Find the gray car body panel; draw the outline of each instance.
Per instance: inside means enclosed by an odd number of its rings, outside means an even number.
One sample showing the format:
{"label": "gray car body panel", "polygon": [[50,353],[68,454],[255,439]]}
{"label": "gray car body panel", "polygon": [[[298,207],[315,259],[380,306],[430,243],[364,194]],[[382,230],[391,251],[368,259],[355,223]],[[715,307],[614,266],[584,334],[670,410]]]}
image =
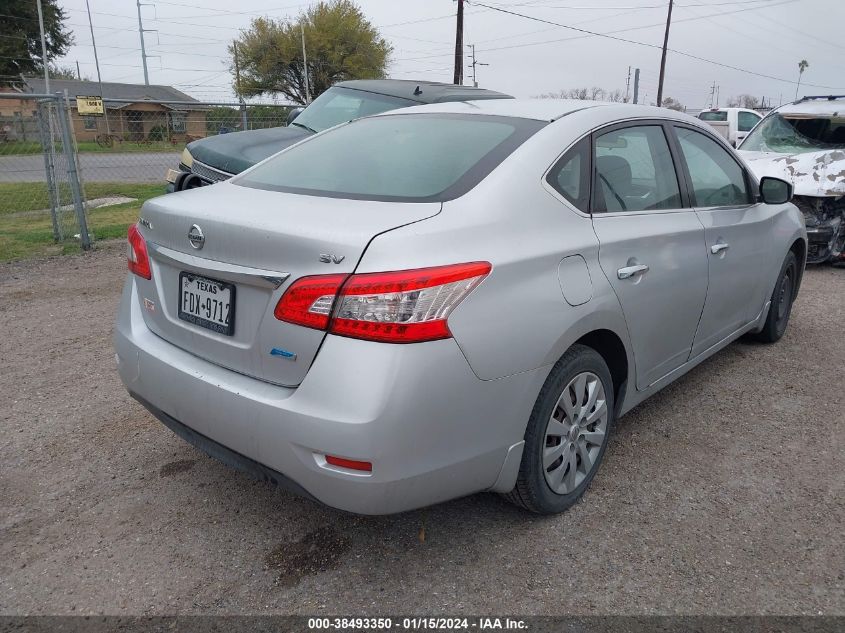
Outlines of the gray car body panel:
{"label": "gray car body panel", "polygon": [[[373,236],[395,227],[425,219],[440,212],[440,203],[410,205],[321,198],[248,189],[224,181],[215,187],[205,187],[155,198],[144,205],[142,214],[146,224],[139,228],[150,245],[152,280],[138,279],[140,305],[155,307],[142,311],[146,325],[156,334],[175,345],[229,369],[282,385],[297,386],[306,374],[324,338],[325,332],[278,321],[272,311],[286,288],[284,281],[310,275],[352,272]],[[177,300],[182,271],[236,285],[235,331],[232,336],[223,336],[178,318]],[[200,251],[189,246],[188,233],[194,224],[203,230],[206,242]],[[270,354],[274,348],[296,355],[295,363]],[[333,256],[341,261],[322,262],[320,255]],[[232,227],[233,211],[237,211],[240,226]],[[174,255],[186,250],[188,257]],[[246,195],[251,204],[243,205]]]}
{"label": "gray car body panel", "polygon": [[[800,214],[793,205],[750,205],[739,210],[681,209],[666,212],[590,215],[576,209],[546,184],[545,173],[568,148],[586,135],[619,121],[676,120],[714,134],[690,117],[660,109],[626,105],[489,101],[428,106],[419,111],[474,112],[552,120],[466,194],[441,205],[395,204],[400,216],[382,224],[372,219],[381,203],[311,197],[299,209],[307,215],[279,215],[278,208],[297,197],[227,184],[169,197],[167,211],[158,202],[148,203],[153,223],[177,222],[186,236],[189,225],[222,212],[201,209],[216,202],[248,204],[255,217],[214,257],[257,269],[292,273],[290,279],[321,272],[377,272],[488,260],[494,269],[448,318],[453,339],[410,345],[395,345],[354,340],[307,330],[320,338],[297,388],[280,386],[226,369],[188,341],[182,350],[154,333],[142,301],[151,284],[131,274],[125,287],[115,334],[120,375],[129,390],[196,431],[291,478],[321,502],[347,510],[372,514],[395,512],[483,490],[509,491],[515,483],[526,425],[537,395],[555,362],[581,337],[599,331],[612,334],[624,345],[628,371],[616,409],[625,412],[744,333],[762,328],[781,262],[794,242],[807,240]],[[288,265],[281,247],[272,266],[275,242],[295,248],[302,235],[301,253],[354,244],[353,255],[335,270]],[[330,468],[319,459],[323,453],[374,462],[372,475]],[[633,259],[648,261],[652,269],[639,279],[617,280],[614,268]],[[337,228],[330,220],[338,202],[351,208],[350,227]],[[249,248],[248,228],[258,226],[268,233],[266,246]],[[568,294],[573,257],[589,276],[589,285],[578,279]],[[729,251],[712,256],[708,248],[719,238],[733,242]],[[265,298],[255,312],[273,312]],[[742,300],[729,315],[725,308],[738,298]],[[164,247],[181,248],[164,237]]]}

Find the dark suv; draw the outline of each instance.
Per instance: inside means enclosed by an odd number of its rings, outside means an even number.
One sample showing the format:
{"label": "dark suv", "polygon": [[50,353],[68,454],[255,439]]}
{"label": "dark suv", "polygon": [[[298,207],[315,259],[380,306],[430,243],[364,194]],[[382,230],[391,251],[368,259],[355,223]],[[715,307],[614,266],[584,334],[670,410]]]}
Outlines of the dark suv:
{"label": "dark suv", "polygon": [[306,137],[346,121],[391,110],[423,104],[489,99],[511,99],[510,95],[488,90],[449,84],[403,80],[355,80],[338,83],[321,95],[297,115],[288,126],[217,135],[194,141],[187,145],[177,170],[167,170],[168,192],[190,189],[225,180]]}

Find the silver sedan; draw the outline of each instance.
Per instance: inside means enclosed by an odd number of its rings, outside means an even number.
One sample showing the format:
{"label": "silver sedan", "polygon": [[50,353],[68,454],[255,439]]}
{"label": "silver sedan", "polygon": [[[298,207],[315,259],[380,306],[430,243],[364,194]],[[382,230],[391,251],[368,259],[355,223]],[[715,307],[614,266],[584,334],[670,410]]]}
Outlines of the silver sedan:
{"label": "silver sedan", "polygon": [[804,270],[807,244],[803,218],[790,202],[790,185],[770,177],[758,182],[734,152],[704,124],[682,114],[646,106],[559,101],[484,101],[422,106],[351,122],[305,140],[226,182],[150,200],[129,233],[129,267],[114,338],[120,376],[129,392],[178,435],[225,462],[339,509],[369,514],[398,512],[482,491],[496,491],[535,513],[561,512],[582,496],[598,470],[617,418],[743,334],[771,343],[783,336]]}

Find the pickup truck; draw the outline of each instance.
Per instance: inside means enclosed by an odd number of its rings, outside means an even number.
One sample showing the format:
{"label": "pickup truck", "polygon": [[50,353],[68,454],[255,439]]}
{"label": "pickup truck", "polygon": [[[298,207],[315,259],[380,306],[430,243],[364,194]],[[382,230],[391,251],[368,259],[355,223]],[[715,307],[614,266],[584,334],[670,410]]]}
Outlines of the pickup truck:
{"label": "pickup truck", "polygon": [[728,108],[715,108],[704,110],[697,117],[709,124],[734,147],[742,142],[750,131],[762,118],[760,114],[753,110],[742,108],[726,107]]}

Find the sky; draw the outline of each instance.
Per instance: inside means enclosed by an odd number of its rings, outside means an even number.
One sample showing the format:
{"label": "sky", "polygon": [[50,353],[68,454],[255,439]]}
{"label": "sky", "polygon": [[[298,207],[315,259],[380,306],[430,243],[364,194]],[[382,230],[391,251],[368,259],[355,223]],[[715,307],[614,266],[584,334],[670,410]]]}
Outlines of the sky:
{"label": "sky", "polygon": [[[490,65],[477,67],[479,85],[524,98],[585,86],[625,91],[629,68],[640,68],[640,102],[653,102],[656,96],[668,0],[482,0],[466,3],[464,43],[475,44],[478,62]],[[801,78],[800,94],[845,94],[845,40],[841,37],[845,16],[845,0],[677,0],[673,10],[664,92],[693,110],[711,106],[714,83],[722,106],[729,96],[748,93],[777,105],[795,98],[799,60],[806,59],[809,65]],[[195,98],[212,101],[234,101],[227,45],[257,17],[294,18],[312,3],[289,0],[146,0],[141,8],[144,26],[150,84],[172,85]],[[395,49],[387,73],[394,78],[452,82],[457,2],[453,0],[357,0],[363,12]],[[136,2],[130,0],[89,0],[103,81],[144,83]],[[78,61],[83,76],[97,79],[85,0],[58,0],[66,12],[76,43],[58,65],[75,67]],[[253,102],[285,102],[268,94]],[[465,83],[471,84],[471,68],[465,68]],[[472,61],[467,47],[466,65]]]}

